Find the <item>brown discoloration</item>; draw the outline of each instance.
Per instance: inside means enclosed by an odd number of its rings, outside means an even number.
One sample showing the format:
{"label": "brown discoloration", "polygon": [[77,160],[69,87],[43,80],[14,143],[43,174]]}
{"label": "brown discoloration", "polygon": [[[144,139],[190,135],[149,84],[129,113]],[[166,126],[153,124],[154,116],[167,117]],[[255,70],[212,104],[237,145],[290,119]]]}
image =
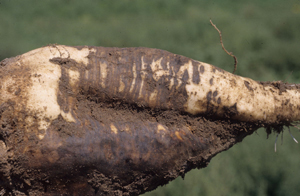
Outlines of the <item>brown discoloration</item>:
{"label": "brown discoloration", "polygon": [[210,103],[213,98],[212,97],[212,91],[210,91],[206,94],[208,95],[206,96],[208,104]]}
{"label": "brown discoloration", "polygon": [[[17,59],[8,59],[0,63],[0,81],[7,74],[19,79],[19,88],[13,85],[0,83],[2,91],[4,89],[13,97],[0,104],[0,187],[11,193],[17,191],[30,195],[56,195],[60,194],[97,195],[137,195],[155,189],[158,185],[163,185],[194,168],[204,168],[216,154],[229,148],[260,127],[265,125],[257,121],[245,122],[232,120],[240,114],[238,110],[238,102],[234,102],[225,107],[221,105],[227,98],[217,84],[228,75],[217,77],[203,77],[208,73],[226,73],[222,70],[163,50],[144,48],[127,48],[75,47],[82,52],[90,52],[82,56],[85,60],[76,59],[76,55],[69,55],[66,49],[59,49],[59,55],[48,59],[60,75],[57,82],[58,85],[54,102],[60,108],[56,118],[48,117],[42,120],[50,124],[44,129],[40,129],[40,113],[17,106],[19,102],[26,103],[26,89],[32,86],[30,78],[43,81],[43,77],[34,74],[24,66],[18,66],[11,68],[9,63],[14,63]],[[189,113],[186,104],[189,98],[196,95],[204,97],[191,103],[192,107],[204,108],[203,113]],[[251,85],[241,82],[235,76],[228,82],[231,88],[241,86],[249,89]],[[291,109],[292,99],[281,103]],[[199,88],[206,79],[208,91]],[[284,93],[282,84],[275,85],[271,84]],[[51,54],[58,50],[58,45],[51,48]],[[51,107],[47,105],[42,107],[47,112]],[[290,116],[286,115],[277,118],[286,118]],[[258,87],[265,88],[266,84]]]}
{"label": "brown discoloration", "polygon": [[[180,96],[186,94],[184,87],[187,80],[191,77],[198,82],[201,80],[195,76],[189,76],[185,69],[181,78],[171,76],[160,76],[158,72],[167,71],[172,71],[175,76],[178,73],[180,66],[188,62],[188,58],[177,55],[176,54],[174,59],[174,54],[161,50],[147,50],[144,48],[123,49],[119,48],[106,48],[98,47],[96,53],[92,53],[89,55],[90,63],[87,78],[85,76],[85,70],[81,70],[81,83],[84,84],[83,91],[93,91],[95,97],[102,100],[107,100],[112,98],[117,99],[131,100],[130,102],[147,107],[151,103],[152,107],[162,108],[175,107],[179,108],[185,103],[186,97],[183,99],[176,97],[176,95]],[[152,68],[149,66],[154,62],[160,60],[161,58],[161,69],[158,70],[156,75],[152,75]],[[107,64],[106,80],[102,80],[101,70],[99,70],[99,64]],[[153,93],[157,94],[158,99],[154,100],[149,99]],[[124,84],[122,92],[118,92],[120,83]],[[132,70],[133,63],[135,66],[135,71]],[[105,85],[100,86],[101,82]]]}
{"label": "brown discoloration", "polygon": [[246,81],[244,81],[245,86],[251,91],[253,91],[253,89],[250,85],[250,82]]}
{"label": "brown discoloration", "polygon": [[[200,82],[200,75],[198,69],[199,63],[193,62],[193,74],[192,78],[193,76],[192,82],[196,84],[199,84]],[[201,69],[200,70],[201,72]]]}
{"label": "brown discoloration", "polygon": [[217,100],[217,103],[220,104],[221,104],[221,100],[220,96]]}
{"label": "brown discoloration", "polygon": [[224,73],[224,70],[218,67],[213,66],[212,68],[212,72],[215,73],[218,71],[219,72]]}
{"label": "brown discoloration", "polygon": [[281,81],[278,81],[274,82],[258,82],[264,86],[268,86],[277,87],[275,88],[279,89],[281,95],[283,93],[281,92],[286,92],[286,90],[300,89],[300,84],[291,84],[285,83]]}
{"label": "brown discoloration", "polygon": [[14,93],[17,97],[20,93],[21,91],[21,90],[19,87]]}
{"label": "brown discoloration", "polygon": [[202,64],[200,67],[200,73],[203,74],[205,70],[204,66]]}
{"label": "brown discoloration", "polygon": [[236,102],[235,104],[230,107],[225,107],[223,108],[225,117],[230,118],[234,117],[234,116],[238,115],[237,106]]}
{"label": "brown discoloration", "polygon": [[213,78],[211,78],[209,82],[212,87],[213,84]]}
{"label": "brown discoloration", "polygon": [[214,100],[215,98],[218,94],[218,91],[214,91],[213,94]]}
{"label": "brown discoloration", "polygon": [[232,87],[236,87],[236,81],[234,79],[230,79],[230,83]]}

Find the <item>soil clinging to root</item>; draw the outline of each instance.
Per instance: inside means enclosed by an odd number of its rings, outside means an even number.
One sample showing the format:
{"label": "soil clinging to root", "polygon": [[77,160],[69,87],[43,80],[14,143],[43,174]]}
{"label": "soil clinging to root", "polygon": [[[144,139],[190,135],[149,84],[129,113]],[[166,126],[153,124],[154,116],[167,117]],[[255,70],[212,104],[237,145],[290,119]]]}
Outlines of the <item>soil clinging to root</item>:
{"label": "soil clinging to root", "polygon": [[[98,90],[97,84],[92,82],[96,80],[91,72],[87,83],[85,80],[87,68],[69,58],[54,58],[49,60],[53,63],[61,66],[61,73],[57,102],[65,113],[74,116],[74,122],[65,121],[65,116],[60,115],[52,121],[46,131],[38,130],[39,115],[29,113],[25,110],[20,110],[16,115],[17,102],[13,100],[0,104],[0,190],[2,195],[137,195],[157,188],[195,168],[202,168],[207,166],[212,157],[241,141],[260,127],[272,126],[257,122],[241,122],[229,119],[236,111],[235,107],[226,108],[224,117],[216,117],[213,112],[202,115],[192,115],[172,107],[161,107],[158,102],[157,107],[152,107],[142,102],[131,101],[116,96],[112,96],[107,89]],[[8,59],[1,62],[0,73],[0,79],[5,74],[12,74],[16,76],[20,74],[26,75],[25,71],[17,71],[6,67],[6,64],[15,61],[15,59]],[[80,85],[75,89],[67,70],[73,67],[80,68]],[[174,105],[183,105],[186,100],[184,96],[170,99]],[[90,55],[91,66],[101,60],[99,54]],[[15,96],[22,95],[22,89],[13,89]],[[33,123],[28,124],[25,120],[29,115]],[[178,62],[185,60],[184,57],[179,57]],[[28,78],[40,76],[28,74]],[[149,83],[149,88],[157,83]],[[280,84],[279,88],[284,90],[282,86],[286,84]],[[93,59],[93,55],[98,57],[100,59]],[[125,89],[129,88],[125,82]],[[161,94],[161,100],[165,96]]]}
{"label": "soil clinging to root", "polygon": [[158,186],[165,184],[179,176],[184,176],[185,173],[194,168],[201,168],[206,167],[212,157],[218,153],[229,148],[257,129],[259,125],[248,123],[243,123],[226,120],[192,116],[174,111],[164,111],[148,109],[116,102],[97,103],[82,95],[78,100],[78,108],[76,112],[79,119],[86,124],[77,124],[65,122],[61,117],[53,122],[42,142],[34,135],[26,135],[22,129],[16,129],[19,122],[11,116],[12,104],[1,107],[1,137],[7,146],[18,143],[10,150],[15,153],[10,156],[9,151],[1,156],[0,164],[1,188],[13,195],[37,195],[41,194],[48,195],[64,194],[71,195],[137,195],[154,189]]}

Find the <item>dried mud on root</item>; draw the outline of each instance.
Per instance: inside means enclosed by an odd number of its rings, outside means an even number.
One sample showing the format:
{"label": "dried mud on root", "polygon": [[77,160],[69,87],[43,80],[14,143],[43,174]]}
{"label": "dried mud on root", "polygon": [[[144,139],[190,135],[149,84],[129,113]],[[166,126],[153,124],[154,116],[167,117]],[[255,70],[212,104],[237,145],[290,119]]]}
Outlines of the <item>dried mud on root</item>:
{"label": "dried mud on root", "polygon": [[[137,195],[155,189],[158,185],[163,185],[194,168],[201,168],[206,167],[212,157],[218,153],[229,148],[257,129],[259,125],[211,118],[197,117],[173,111],[154,110],[126,104],[116,101],[112,102],[98,103],[82,94],[78,99],[78,107],[76,113],[79,114],[78,118],[85,121],[89,121],[89,125],[81,126],[65,122],[62,118],[56,119],[48,130],[50,134],[45,136],[43,142],[39,141],[34,135],[25,135],[24,130],[15,128],[19,122],[11,116],[12,103],[1,106],[0,119],[0,137],[7,147],[6,155],[1,154],[0,187],[9,195],[55,195],[59,194],[72,195]],[[120,131],[124,124],[132,126],[129,132],[121,131],[117,134],[112,133],[105,126],[101,127],[98,123],[105,125],[114,124]],[[158,136],[155,127],[157,122],[167,128],[164,137]],[[59,148],[52,146],[58,143],[64,143]],[[31,149],[22,155],[25,148]],[[101,133],[95,133],[96,129],[101,129]],[[14,151],[14,154],[9,154],[9,151]],[[186,131],[187,126],[191,132]],[[17,141],[17,146],[12,146]]]}
{"label": "dried mud on root", "polygon": [[[156,108],[147,107],[143,102],[136,103],[129,97],[122,98],[112,96],[109,90],[113,91],[114,87],[107,84],[107,88],[100,91],[92,75],[88,84],[81,86],[75,93],[69,85],[68,70],[73,66],[85,69],[83,65],[76,65],[76,61],[68,58],[52,58],[52,63],[60,65],[62,74],[59,84],[59,93],[57,101],[64,112],[72,114],[76,119],[71,123],[65,121],[62,116],[52,121],[45,133],[38,132],[38,115],[27,113],[23,111],[19,112],[17,118],[15,112],[16,102],[10,101],[0,104],[0,191],[7,195],[137,195],[157,188],[195,168],[202,168],[207,166],[212,157],[241,141],[260,127],[277,128],[288,123],[280,122],[276,125],[267,125],[260,123],[237,122],[229,118],[237,113],[236,107],[224,108],[225,113],[222,119],[215,117],[213,113],[207,113],[203,115],[194,116],[177,110],[186,102],[186,96],[178,97],[172,98],[172,104],[178,108],[164,108],[159,100]],[[298,85],[275,83],[263,83],[263,85],[275,85],[282,93],[287,89],[298,88]],[[37,121],[28,127],[24,120],[28,116],[33,116]],[[25,74],[22,70],[12,70],[6,69],[5,74]],[[178,66],[188,61],[186,57],[176,56]],[[97,63],[98,59],[93,57],[94,54],[89,56],[96,62],[90,63],[91,73],[95,73],[92,66]],[[151,59],[157,50],[152,50],[145,58]],[[7,62],[14,61],[14,59],[8,59],[0,63],[0,67],[4,67]],[[110,56],[119,56],[115,49],[110,49]],[[126,56],[134,52],[146,50],[132,48]],[[156,83],[150,79],[148,86],[152,88]],[[171,54],[160,50],[159,50],[163,57]],[[161,91],[161,99],[168,97]],[[43,139],[38,138],[41,134],[45,134]],[[140,89],[138,82],[135,89]],[[0,70],[0,76],[4,74]],[[79,70],[83,73],[87,70]],[[129,88],[130,84],[124,84]],[[79,82],[85,84],[84,80]],[[112,84],[117,81],[110,81]]]}

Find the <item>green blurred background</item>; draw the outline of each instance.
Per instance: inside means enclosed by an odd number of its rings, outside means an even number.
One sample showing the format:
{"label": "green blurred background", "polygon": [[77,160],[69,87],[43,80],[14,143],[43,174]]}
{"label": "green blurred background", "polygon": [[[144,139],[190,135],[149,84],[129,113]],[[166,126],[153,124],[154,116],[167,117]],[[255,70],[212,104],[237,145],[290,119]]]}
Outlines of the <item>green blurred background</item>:
{"label": "green blurred background", "polygon": [[[139,46],[163,49],[215,65],[228,71],[233,71],[233,59],[224,52],[220,46],[218,32],[208,23],[211,18],[222,32],[225,47],[236,55],[239,61],[236,74],[262,81],[282,80],[293,83],[300,83],[300,1],[292,0],[216,0],[212,1],[184,0],[73,0],[0,0],[0,60],[21,54],[33,49],[50,44],[111,46],[116,47],[135,47]],[[274,147],[275,135],[271,135],[267,141],[265,131],[261,129],[227,151],[217,155],[205,169],[193,170],[186,175],[185,179],[178,178],[167,185],[145,194],[145,196],[220,195],[246,195],[261,196],[300,195],[300,146],[293,142],[287,131],[283,134],[284,138],[284,145],[279,138],[277,147],[278,151],[274,154]],[[297,129],[292,129],[293,135],[300,140],[300,135]]]}

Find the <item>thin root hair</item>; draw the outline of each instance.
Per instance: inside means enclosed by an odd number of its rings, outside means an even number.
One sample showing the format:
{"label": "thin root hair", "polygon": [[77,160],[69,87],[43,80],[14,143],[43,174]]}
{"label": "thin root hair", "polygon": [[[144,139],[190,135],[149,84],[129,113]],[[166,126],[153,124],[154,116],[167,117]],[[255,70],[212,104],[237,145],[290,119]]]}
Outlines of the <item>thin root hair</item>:
{"label": "thin root hair", "polygon": [[[276,138],[275,141],[274,150],[276,153],[277,149],[277,140],[280,133],[282,133],[281,142],[282,142],[281,145],[283,142],[283,127],[280,129],[278,129],[278,128],[273,131],[277,132]],[[290,126],[287,126],[289,133],[293,140],[298,144],[298,142],[294,136],[292,134],[290,130]],[[294,125],[290,125],[297,128],[298,129],[300,128]],[[267,134],[269,134],[269,132],[268,132],[270,129],[271,128],[267,128],[269,129],[268,131],[267,129]]]}

